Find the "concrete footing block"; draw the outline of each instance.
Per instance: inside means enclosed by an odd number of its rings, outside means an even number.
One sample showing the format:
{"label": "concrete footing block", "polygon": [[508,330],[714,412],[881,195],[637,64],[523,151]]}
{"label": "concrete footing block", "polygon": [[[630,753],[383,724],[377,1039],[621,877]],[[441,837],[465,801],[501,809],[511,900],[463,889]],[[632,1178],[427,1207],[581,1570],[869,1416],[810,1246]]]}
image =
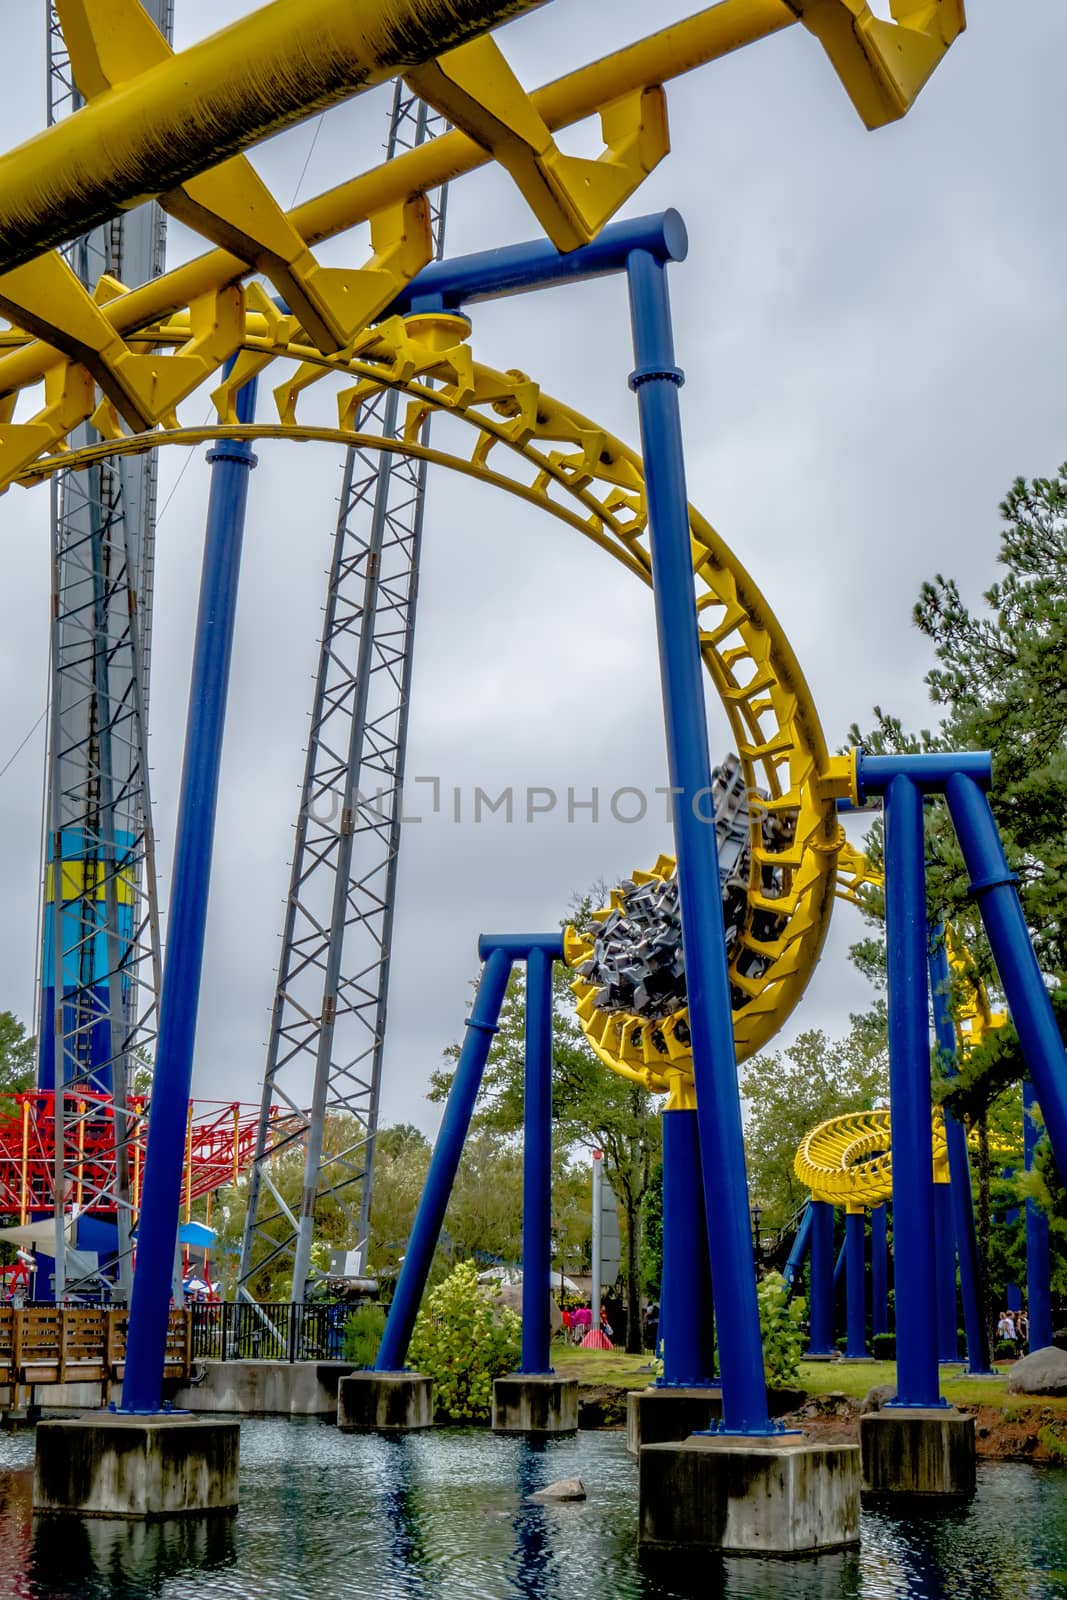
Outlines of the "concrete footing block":
{"label": "concrete footing block", "polygon": [[338,1386],[337,1423],[339,1430],[347,1432],[375,1432],[414,1431],[431,1427],[433,1422],[433,1380],[417,1373],[360,1371],[342,1378]]}
{"label": "concrete footing block", "polygon": [[708,1430],[722,1416],[722,1396],[720,1387],[652,1387],[627,1394],[627,1450],[637,1457],[643,1445],[684,1441],[692,1433]]}
{"label": "concrete footing block", "polygon": [[562,1379],[553,1374],[535,1375],[510,1374],[494,1381],[492,1403],[492,1431],[503,1433],[561,1434],[576,1431],[578,1426],[578,1380]]}
{"label": "concrete footing block", "polygon": [[119,1518],[157,1519],[212,1512],[231,1512],[237,1510],[240,1426],[237,1422],[172,1415],[137,1416],[97,1412],[82,1416],[42,1421],[38,1424],[33,1485],[33,1511]]}
{"label": "concrete footing block", "polygon": [[358,1370],[352,1363],[336,1362],[243,1360],[205,1362],[196,1375],[196,1381],[175,1386],[170,1398],[176,1409],[215,1414],[223,1413],[337,1417],[338,1384],[342,1378]]}
{"label": "concrete footing block", "polygon": [[860,1442],[864,1490],[872,1493],[923,1496],[968,1496],[974,1493],[976,1480],[975,1418],[951,1408],[912,1409],[887,1407],[860,1417]]}
{"label": "concrete footing block", "polygon": [[725,1553],[798,1556],[845,1547],[858,1542],[860,1522],[860,1450],[854,1445],[825,1445],[798,1437],[726,1437],[695,1436],[681,1443],[645,1445],[639,1455],[639,1496],[640,1540],[643,1545],[716,1549]]}

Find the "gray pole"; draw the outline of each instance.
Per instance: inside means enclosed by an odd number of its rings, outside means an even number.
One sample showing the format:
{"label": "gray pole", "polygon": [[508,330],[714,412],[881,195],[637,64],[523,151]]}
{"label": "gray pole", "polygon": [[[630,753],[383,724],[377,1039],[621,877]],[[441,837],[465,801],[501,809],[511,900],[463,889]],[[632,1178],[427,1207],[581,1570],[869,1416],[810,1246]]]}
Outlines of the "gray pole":
{"label": "gray pole", "polygon": [[602,1231],[603,1197],[602,1183],[603,1173],[603,1153],[594,1149],[592,1173],[592,1257],[591,1332],[599,1331],[600,1326],[601,1292]]}

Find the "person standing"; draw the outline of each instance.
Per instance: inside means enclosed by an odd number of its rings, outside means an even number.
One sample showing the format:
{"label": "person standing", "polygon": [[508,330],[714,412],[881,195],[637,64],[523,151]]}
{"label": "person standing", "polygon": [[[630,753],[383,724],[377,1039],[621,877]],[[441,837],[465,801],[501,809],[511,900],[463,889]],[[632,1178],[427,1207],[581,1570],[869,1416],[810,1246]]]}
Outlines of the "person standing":
{"label": "person standing", "polygon": [[997,1331],[998,1340],[1008,1345],[1012,1355],[1014,1355],[1017,1336],[1015,1324],[1010,1309],[1004,1309],[1001,1314],[998,1324]]}

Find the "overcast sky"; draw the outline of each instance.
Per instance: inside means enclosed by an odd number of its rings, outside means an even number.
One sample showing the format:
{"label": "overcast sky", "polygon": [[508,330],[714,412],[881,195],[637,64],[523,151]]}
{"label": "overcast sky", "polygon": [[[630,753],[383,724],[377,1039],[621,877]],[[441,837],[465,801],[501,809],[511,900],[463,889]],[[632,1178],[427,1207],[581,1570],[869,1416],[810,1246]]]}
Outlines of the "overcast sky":
{"label": "overcast sky", "polygon": [[[1066,454],[1062,63],[1067,55],[1067,9],[1053,0],[971,1],[970,25],[905,122],[866,134],[816,42],[798,26],[669,87],[673,151],[627,208],[630,215],[677,206],[690,229],[690,259],[671,271],[691,495],[763,586],[803,665],[832,748],[879,703],[914,725],[931,719],[922,680],[931,654],[909,619],[920,582],[941,570],[975,600],[993,576],[999,501],[1015,475],[1050,472]],[[520,503],[437,472],[429,492],[408,770],[457,787],[651,788],[666,781],[652,608],[648,592],[574,533]],[[197,1093],[258,1099],[341,459],[339,450],[278,444],[264,447],[252,487],[197,1051]],[[601,821],[455,824],[447,813],[408,830],[402,854],[382,1115],[433,1127],[439,1113],[422,1099],[428,1075],[461,1027],[479,931],[554,927],[575,890],[651,862],[671,841],[662,815],[624,824]],[[493,366],[518,367],[628,441],[636,438],[624,289],[612,280],[475,309],[475,350]],[[153,664],[152,758],[164,903],[167,898],[208,472],[202,457],[162,452]],[[45,708],[47,657],[47,491],[11,491],[0,506],[6,589],[1,647],[0,769]],[[1,1007],[33,1017],[44,726],[0,778]],[[558,0],[498,36],[530,88],[635,37],[696,9],[696,0]],[[382,90],[263,146],[255,161],[286,206],[378,161],[390,100]],[[486,170],[452,186],[447,241],[450,255],[537,236],[536,225],[502,173]],[[44,1],[23,0],[4,17],[8,54],[20,62],[0,105],[0,148],[27,138],[44,123]],[[846,961],[857,914],[839,906],[819,971],[783,1039],[814,1025],[839,1033],[870,993]],[[186,44],[254,8],[244,0],[177,0],[177,44]],[[327,259],[358,265],[366,254],[362,235],[331,245]],[[197,240],[171,225],[171,262],[198,251]],[[725,717],[715,710],[710,739],[716,760],[730,745]]]}

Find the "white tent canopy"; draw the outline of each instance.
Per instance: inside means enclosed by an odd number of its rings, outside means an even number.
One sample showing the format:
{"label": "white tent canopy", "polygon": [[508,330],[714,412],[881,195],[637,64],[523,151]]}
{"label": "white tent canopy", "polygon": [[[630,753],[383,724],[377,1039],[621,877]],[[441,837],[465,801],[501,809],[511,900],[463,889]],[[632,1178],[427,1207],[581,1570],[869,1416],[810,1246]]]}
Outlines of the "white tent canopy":
{"label": "white tent canopy", "polygon": [[[497,1283],[509,1285],[520,1286],[524,1277],[520,1267],[500,1265],[478,1274],[478,1283]],[[579,1295],[584,1292],[570,1277],[553,1272],[551,1276],[551,1285],[553,1289],[562,1286],[562,1290],[567,1293]]]}
{"label": "white tent canopy", "polygon": [[[55,1255],[56,1237],[54,1217],[48,1216],[40,1220],[0,1230],[0,1242],[25,1250],[37,1249],[49,1256]],[[68,1247],[73,1246],[78,1213],[75,1209],[65,1221],[65,1236]]]}

